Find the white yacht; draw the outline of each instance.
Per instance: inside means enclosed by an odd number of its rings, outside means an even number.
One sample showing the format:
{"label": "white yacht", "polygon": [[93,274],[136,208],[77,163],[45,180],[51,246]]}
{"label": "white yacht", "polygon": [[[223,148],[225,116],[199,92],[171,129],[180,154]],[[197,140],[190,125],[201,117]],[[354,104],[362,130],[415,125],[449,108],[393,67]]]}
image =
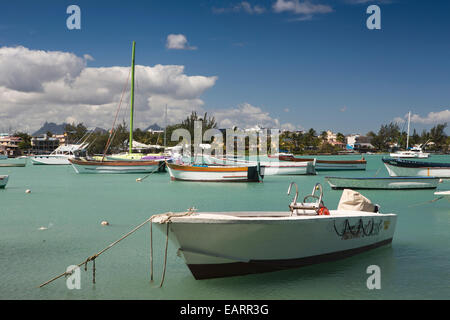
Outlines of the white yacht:
{"label": "white yacht", "polygon": [[390,153],[390,156],[394,158],[427,158],[429,157],[429,153],[425,153],[422,151],[422,147],[426,145],[428,141],[423,145],[418,147],[414,147],[408,150],[409,145],[409,141],[410,121],[410,111],[408,114],[408,127],[407,138],[406,151],[398,151],[394,153]]}

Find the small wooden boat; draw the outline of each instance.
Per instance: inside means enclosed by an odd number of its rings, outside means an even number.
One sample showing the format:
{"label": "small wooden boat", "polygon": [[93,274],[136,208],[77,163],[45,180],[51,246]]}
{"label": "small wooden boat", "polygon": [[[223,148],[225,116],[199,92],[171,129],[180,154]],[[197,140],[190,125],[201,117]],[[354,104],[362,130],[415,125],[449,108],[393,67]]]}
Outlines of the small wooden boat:
{"label": "small wooden boat", "polygon": [[206,164],[202,165],[178,164],[168,162],[166,164],[172,181],[173,180],[191,181],[214,182],[261,182],[264,176],[264,167],[254,166],[235,166]]}
{"label": "small wooden boat", "polygon": [[[340,202],[347,205],[346,209],[330,210],[324,208],[323,195],[309,194],[301,203],[297,203],[298,189],[294,201],[289,205],[290,211],[278,211],[198,212],[189,211],[183,214],[164,214],[153,216],[152,223],[172,241],[184,259],[195,279],[205,279],[267,272],[299,267],[344,258],[392,243],[397,218],[396,214],[382,214],[374,211],[362,211],[355,208],[376,208],[368,200],[356,192],[349,190],[360,197],[343,197]],[[358,199],[352,205],[348,203],[350,198]],[[316,199],[316,202],[307,202],[308,198]]]}
{"label": "small wooden boat", "polygon": [[9,178],[9,176],[7,175],[0,175],[0,189],[5,188],[6,184],[7,185]]}
{"label": "small wooden boat", "polygon": [[333,189],[342,189],[346,188],[355,189],[388,189],[392,190],[411,189],[435,189],[439,183],[440,179],[436,177],[325,177],[325,179]]}
{"label": "small wooden boat", "polygon": [[434,195],[446,198],[450,203],[450,190],[446,190],[448,191],[439,191],[434,193]]}
{"label": "small wooden boat", "polygon": [[446,178],[450,178],[450,163],[446,163],[428,162],[407,160],[390,158],[383,158],[382,160],[390,176],[422,176]]}
{"label": "small wooden boat", "polygon": [[137,160],[123,161],[119,160],[115,161],[111,160],[101,161],[72,158],[68,159],[77,173],[140,173],[165,172],[165,161],[141,161]]}
{"label": "small wooden boat", "polygon": [[[317,171],[338,170],[366,170],[367,161],[363,158],[359,160],[330,160],[316,159],[316,163],[315,168]],[[313,158],[299,158],[289,155],[281,155],[278,157],[280,161],[303,162],[304,161],[313,161]]]}

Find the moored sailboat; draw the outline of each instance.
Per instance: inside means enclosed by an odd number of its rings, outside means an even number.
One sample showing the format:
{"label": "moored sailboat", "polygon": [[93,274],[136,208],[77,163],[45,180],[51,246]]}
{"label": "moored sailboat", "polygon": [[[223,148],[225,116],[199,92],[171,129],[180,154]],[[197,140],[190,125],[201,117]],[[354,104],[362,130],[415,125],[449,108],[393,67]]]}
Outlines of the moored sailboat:
{"label": "moored sailboat", "polygon": [[204,164],[200,165],[192,164],[178,164],[167,162],[167,167],[172,181],[173,180],[210,182],[261,182],[264,176],[264,167],[256,166],[238,166],[216,165],[210,165]]}
{"label": "moored sailboat", "polygon": [[121,159],[110,160],[106,158],[106,152],[109,146],[111,135],[106,146],[104,154],[101,158],[95,160],[74,158],[69,160],[77,173],[144,173],[161,172],[165,171],[165,164],[164,159],[158,160],[139,160],[143,157],[140,155],[135,156],[138,159],[133,159],[133,128],[134,106],[134,82],[135,60],[135,41],[133,41],[132,48],[131,82],[130,122],[129,151],[128,155]]}

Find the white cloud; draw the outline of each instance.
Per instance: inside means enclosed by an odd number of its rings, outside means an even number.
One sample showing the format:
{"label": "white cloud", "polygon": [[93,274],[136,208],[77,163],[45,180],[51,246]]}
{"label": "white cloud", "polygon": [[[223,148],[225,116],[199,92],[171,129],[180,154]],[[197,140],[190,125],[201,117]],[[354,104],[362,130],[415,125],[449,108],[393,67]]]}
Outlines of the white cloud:
{"label": "white cloud", "polygon": [[341,112],[346,112],[347,108],[348,107],[344,106],[338,110]]}
{"label": "white cloud", "polygon": [[277,0],[273,5],[273,9],[275,13],[289,12],[298,15],[302,15],[298,18],[293,20],[308,20],[312,19],[313,15],[318,14],[324,14],[329,13],[333,11],[332,7],[328,5],[318,4],[311,3],[310,1],[305,1],[301,2],[298,0]]}
{"label": "white cloud", "polygon": [[[55,51],[30,50],[23,47],[1,47],[0,52],[0,111],[1,127],[11,127],[17,130],[25,130],[32,132],[37,129],[46,121],[57,122],[83,122],[88,126],[99,126],[107,129],[111,127],[130,68],[117,66],[96,68],[87,67],[85,60],[71,53]],[[160,65],[150,66],[136,65],[135,105],[136,109],[135,126],[143,128],[155,122],[163,125],[165,104],[168,104],[169,116],[172,122],[179,121],[193,110],[200,110],[204,103],[200,97],[207,90],[214,86],[217,80],[216,76],[189,76],[184,73],[184,66],[176,65]],[[122,103],[123,117],[128,123],[128,117],[125,113],[129,111],[129,83]]]}
{"label": "white cloud", "polygon": [[168,49],[183,50],[195,50],[198,48],[194,46],[189,46],[188,43],[186,36],[182,34],[169,34],[167,37],[166,44],[166,48]]}
{"label": "white cloud", "polygon": [[264,128],[276,128],[293,130],[297,128],[301,128],[300,126],[296,126],[290,123],[285,123],[281,124],[279,120],[270,116],[269,112],[263,111],[260,107],[254,106],[248,103],[243,103],[234,108],[225,109],[221,110],[217,110],[212,113],[218,122],[220,128],[231,128],[234,126],[244,129],[254,127],[257,125]]}
{"label": "white cloud", "polygon": [[[412,114],[411,117],[411,123],[431,124],[432,125],[446,122],[450,123],[450,109],[446,109],[441,111],[435,112],[430,112],[427,116],[423,117],[417,114]],[[408,114],[407,114],[403,117],[396,117],[393,122],[402,123],[406,122],[408,118]]]}
{"label": "white cloud", "polygon": [[231,7],[225,8],[217,8],[213,7],[212,9],[213,13],[219,14],[233,12],[244,12],[248,14],[261,14],[265,12],[266,10],[264,7],[257,5],[252,6],[249,2],[245,1],[242,2]]}

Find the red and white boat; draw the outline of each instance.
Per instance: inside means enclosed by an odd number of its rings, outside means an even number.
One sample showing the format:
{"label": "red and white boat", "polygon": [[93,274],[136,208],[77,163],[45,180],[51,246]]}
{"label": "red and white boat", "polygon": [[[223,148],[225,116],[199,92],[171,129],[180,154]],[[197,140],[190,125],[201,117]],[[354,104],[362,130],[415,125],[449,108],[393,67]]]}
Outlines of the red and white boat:
{"label": "red and white boat", "polygon": [[170,174],[171,180],[193,181],[214,182],[261,182],[264,176],[264,172],[265,168],[261,166],[238,166],[216,165],[177,164],[167,162],[166,165]]}

